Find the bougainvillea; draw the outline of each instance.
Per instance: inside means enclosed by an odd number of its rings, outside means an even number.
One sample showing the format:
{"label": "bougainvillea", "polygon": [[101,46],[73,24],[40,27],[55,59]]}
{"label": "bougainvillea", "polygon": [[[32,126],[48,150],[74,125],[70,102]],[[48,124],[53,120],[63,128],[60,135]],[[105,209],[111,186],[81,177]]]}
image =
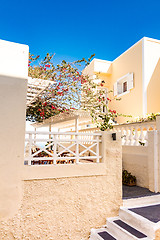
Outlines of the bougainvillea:
{"label": "bougainvillea", "polygon": [[29,60],[29,67],[28,69],[29,77],[36,78],[44,80],[50,80],[52,84],[51,84],[42,92],[37,97],[27,108],[27,120],[32,121],[36,121],[40,122],[54,115],[56,115],[62,112],[77,109],[80,107],[81,85],[81,81],[83,81],[83,77],[82,75],[75,66],[76,63],[68,63],[65,61],[63,61],[59,64],[55,66],[52,60],[54,55],[47,54],[43,60],[39,61],[39,56],[35,57],[32,55],[30,55]]}
{"label": "bougainvillea", "polygon": [[103,131],[109,128],[113,128],[113,122],[119,114],[114,110],[109,109],[109,103],[114,100],[121,100],[116,98],[111,99],[107,97],[108,93],[104,86],[104,81],[98,79],[98,75],[94,78],[84,74],[79,68],[84,68],[91,60],[94,55],[93,55],[87,60],[83,58],[83,59],[75,62],[69,63],[63,60],[61,64],[55,65],[53,63],[53,56],[47,53],[46,57],[41,61],[39,56],[34,57],[32,54],[29,58],[28,72],[30,77],[35,78],[52,81],[53,83],[40,94],[27,108],[27,112],[26,119],[30,121],[36,121],[40,122],[50,117],[58,114],[63,112],[74,111],[80,108],[88,112],[91,116],[93,121],[98,128]]}

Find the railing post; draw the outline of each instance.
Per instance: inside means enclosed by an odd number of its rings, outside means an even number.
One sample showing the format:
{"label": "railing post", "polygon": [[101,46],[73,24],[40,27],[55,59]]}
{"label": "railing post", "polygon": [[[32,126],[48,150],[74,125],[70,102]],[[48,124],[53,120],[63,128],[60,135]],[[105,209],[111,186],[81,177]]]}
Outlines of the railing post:
{"label": "railing post", "polygon": [[57,135],[54,135],[54,155],[53,153],[54,157],[53,162],[56,166],[57,160],[57,151],[56,153],[57,149]]}
{"label": "railing post", "polygon": [[135,131],[134,140],[135,140],[134,145],[137,146],[139,145],[139,140],[138,131],[138,127],[135,127]]}
{"label": "railing post", "polygon": [[79,143],[78,134],[75,135],[76,145],[76,164],[80,163],[79,162]]}
{"label": "railing post", "polygon": [[95,162],[99,163],[99,136],[96,136],[97,143],[96,148],[97,161]]}
{"label": "railing post", "polygon": [[31,165],[32,157],[32,135],[33,134],[29,133],[29,156],[28,165]]}
{"label": "railing post", "polygon": [[130,128],[126,127],[126,140],[125,145],[129,145],[130,140],[129,137],[129,129]]}
{"label": "railing post", "polygon": [[131,126],[130,129],[130,145],[133,145],[134,141],[133,137],[134,131],[133,130],[133,126]]}
{"label": "railing post", "polygon": [[124,127],[122,127],[121,131],[122,145],[125,145],[126,140],[125,131]]}
{"label": "railing post", "polygon": [[139,141],[144,142],[144,135],[143,130],[143,126],[144,125],[140,126],[140,132]]}

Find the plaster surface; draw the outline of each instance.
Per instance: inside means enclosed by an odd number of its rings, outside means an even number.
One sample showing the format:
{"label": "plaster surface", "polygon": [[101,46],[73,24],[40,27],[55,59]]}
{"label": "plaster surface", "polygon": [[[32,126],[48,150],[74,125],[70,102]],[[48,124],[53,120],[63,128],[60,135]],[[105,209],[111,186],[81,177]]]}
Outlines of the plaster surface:
{"label": "plaster surface", "polygon": [[106,220],[106,217],[117,216],[121,201],[121,196],[119,187],[117,183],[118,179],[114,181],[108,176],[94,176],[89,177],[82,177],[66,178],[47,180],[40,180],[24,181],[24,195],[21,207],[18,212],[14,217],[0,223],[0,240],[10,240],[14,239],[19,240],[23,239],[28,240],[40,239],[43,240],[66,240],[68,239],[73,240],[88,239],[91,228],[98,228],[105,224]]}

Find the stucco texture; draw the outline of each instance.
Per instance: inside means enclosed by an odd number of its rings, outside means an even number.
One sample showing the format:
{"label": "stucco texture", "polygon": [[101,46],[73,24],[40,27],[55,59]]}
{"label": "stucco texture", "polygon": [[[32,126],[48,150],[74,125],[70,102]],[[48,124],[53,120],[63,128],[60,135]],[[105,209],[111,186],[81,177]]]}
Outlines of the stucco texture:
{"label": "stucco texture", "polygon": [[156,236],[155,240],[160,240],[160,229],[156,231]]}
{"label": "stucco texture", "polygon": [[47,180],[42,180],[24,181],[24,195],[21,207],[16,215],[11,219],[1,222],[0,223],[0,239],[3,240],[21,239],[30,240],[38,239],[45,240],[63,240],[67,239],[76,240],[88,239],[91,228],[96,227],[100,227],[106,223],[106,217],[115,216],[118,214],[119,207],[121,203],[121,190],[118,184],[118,178],[116,182],[106,176],[94,176],[92,177],[80,177],[66,178]]}

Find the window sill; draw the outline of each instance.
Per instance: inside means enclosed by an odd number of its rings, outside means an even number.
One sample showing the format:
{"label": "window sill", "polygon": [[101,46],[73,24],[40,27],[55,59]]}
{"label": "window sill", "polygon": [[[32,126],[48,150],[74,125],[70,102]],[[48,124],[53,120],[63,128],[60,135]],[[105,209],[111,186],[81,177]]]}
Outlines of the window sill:
{"label": "window sill", "polygon": [[126,94],[130,93],[129,89],[128,91],[122,93],[117,95],[117,97],[120,97]]}

